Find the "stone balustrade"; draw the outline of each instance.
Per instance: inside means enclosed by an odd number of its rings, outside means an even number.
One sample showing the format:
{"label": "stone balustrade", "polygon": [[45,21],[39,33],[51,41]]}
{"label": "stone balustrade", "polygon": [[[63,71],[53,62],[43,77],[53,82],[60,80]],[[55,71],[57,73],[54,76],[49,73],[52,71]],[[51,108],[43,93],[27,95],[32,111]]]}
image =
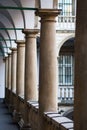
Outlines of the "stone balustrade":
{"label": "stone balustrade", "polygon": [[71,130],[72,129],[73,130],[73,121],[65,117],[64,117],[57,113],[49,112],[45,112],[44,115],[47,125],[48,130],[50,129],[48,128],[55,130],[59,130],[57,129],[62,130]]}
{"label": "stone balustrade", "polygon": [[[73,130],[73,121],[67,118],[62,116],[59,114],[57,113],[59,112],[44,112],[43,115],[46,128],[46,130],[50,130],[48,129],[53,130]],[[29,101],[27,102],[28,112],[28,119],[29,123],[31,126],[33,130],[38,130],[39,116],[39,105],[37,101]],[[19,103],[20,109],[19,108],[21,115],[21,119],[23,120],[19,121],[19,126],[21,123],[23,127],[24,119],[25,111],[24,106],[25,106],[24,102],[25,104],[24,100],[24,96],[18,96]],[[12,92],[13,100],[13,106],[15,107],[16,102],[17,98],[15,91],[13,94]]]}
{"label": "stone balustrade", "polygon": [[38,130],[38,122],[39,110],[39,106],[38,102],[34,101],[36,102],[32,101],[28,101],[30,102],[26,102],[28,103],[29,111],[28,116],[29,114],[29,121],[33,130]]}

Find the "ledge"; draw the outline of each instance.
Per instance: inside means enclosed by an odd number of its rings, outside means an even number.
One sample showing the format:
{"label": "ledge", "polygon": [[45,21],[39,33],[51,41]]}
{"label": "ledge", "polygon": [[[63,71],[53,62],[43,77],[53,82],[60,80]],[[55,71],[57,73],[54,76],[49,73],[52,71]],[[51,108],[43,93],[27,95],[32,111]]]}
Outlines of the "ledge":
{"label": "ledge", "polygon": [[27,103],[29,107],[30,108],[37,113],[38,113],[39,109],[39,105],[37,101],[27,101]]}
{"label": "ledge", "polygon": [[19,100],[23,102],[24,104],[24,95],[18,95]]}
{"label": "ledge", "polygon": [[45,119],[49,122],[56,127],[61,129],[62,130],[73,130],[73,121],[67,118],[62,116],[56,112],[45,112],[44,115]]}

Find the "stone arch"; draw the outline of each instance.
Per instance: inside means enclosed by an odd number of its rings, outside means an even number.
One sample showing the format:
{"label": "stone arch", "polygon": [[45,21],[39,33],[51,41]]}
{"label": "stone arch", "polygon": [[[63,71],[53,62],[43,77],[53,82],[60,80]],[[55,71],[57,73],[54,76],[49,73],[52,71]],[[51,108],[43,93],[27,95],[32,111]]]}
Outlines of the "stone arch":
{"label": "stone arch", "polygon": [[58,50],[57,53],[59,57],[59,53],[62,46],[66,41],[70,39],[75,37],[75,35],[73,34],[71,35],[70,35],[66,37],[62,40],[58,46]]}

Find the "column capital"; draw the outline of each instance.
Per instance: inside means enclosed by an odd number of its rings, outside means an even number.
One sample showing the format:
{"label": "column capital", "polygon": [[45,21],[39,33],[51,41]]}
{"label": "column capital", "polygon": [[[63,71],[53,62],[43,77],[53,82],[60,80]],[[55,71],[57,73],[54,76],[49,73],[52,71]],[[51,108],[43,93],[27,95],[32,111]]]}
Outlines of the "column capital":
{"label": "column capital", "polygon": [[32,38],[36,37],[36,34],[38,34],[39,30],[37,29],[23,29],[22,31],[26,36],[27,37],[34,37]]}
{"label": "column capital", "polygon": [[10,49],[12,52],[17,51],[17,48],[15,47],[13,47]]}
{"label": "column capital", "polygon": [[37,15],[35,16],[41,16],[39,17],[44,18],[55,17],[59,15],[61,11],[60,9],[40,9],[36,10],[35,14]]}
{"label": "column capital", "polygon": [[25,41],[23,40],[17,40],[15,41],[17,45],[17,46],[24,47],[25,45]]}

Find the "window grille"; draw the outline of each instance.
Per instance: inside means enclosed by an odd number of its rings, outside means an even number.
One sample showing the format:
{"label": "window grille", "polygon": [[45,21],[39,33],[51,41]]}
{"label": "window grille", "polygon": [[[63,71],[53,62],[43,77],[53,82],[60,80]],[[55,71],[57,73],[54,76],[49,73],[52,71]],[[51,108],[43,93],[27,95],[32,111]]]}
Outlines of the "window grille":
{"label": "window grille", "polygon": [[59,61],[58,65],[59,63],[59,85],[66,85],[64,86],[68,85],[71,86],[69,85],[73,85],[73,82],[74,78],[73,76],[74,74],[73,75],[74,71],[73,67],[74,69],[73,64],[73,55],[60,55],[58,62]]}
{"label": "window grille", "polygon": [[61,15],[66,16],[72,16],[72,0],[58,0],[58,9],[62,9],[61,14]]}

